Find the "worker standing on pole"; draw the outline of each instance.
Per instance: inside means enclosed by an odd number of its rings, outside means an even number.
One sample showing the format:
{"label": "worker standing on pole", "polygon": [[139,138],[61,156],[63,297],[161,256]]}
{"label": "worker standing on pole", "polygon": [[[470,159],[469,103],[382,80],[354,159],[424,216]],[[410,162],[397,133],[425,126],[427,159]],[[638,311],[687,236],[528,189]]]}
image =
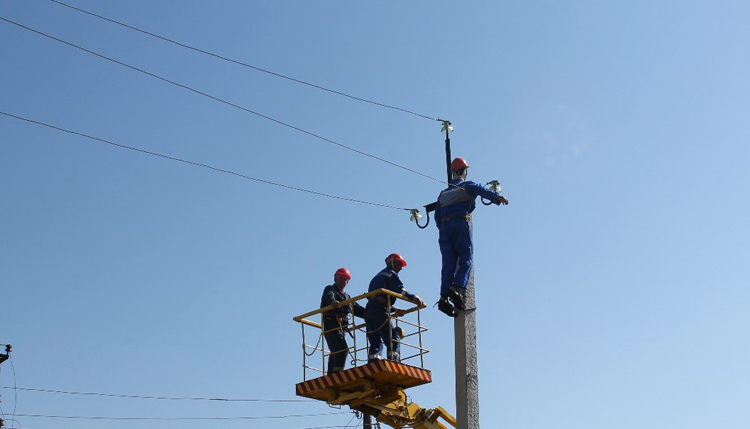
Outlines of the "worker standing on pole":
{"label": "worker standing on pole", "polygon": [[440,193],[435,210],[434,219],[439,231],[439,244],[442,256],[441,287],[438,309],[451,317],[456,317],[456,309],[465,311],[464,297],[469,281],[473,264],[473,249],[471,229],[469,223],[471,215],[476,205],[476,197],[480,196],[497,205],[508,205],[508,199],[480,184],[466,180],[469,165],[464,158],[455,158],[450,165],[452,177],[449,187]]}
{"label": "worker standing on pole", "polygon": [[[365,320],[369,345],[368,362],[373,362],[383,359],[381,354],[384,343],[387,351],[387,359],[396,362],[400,362],[400,344],[401,332],[390,323],[388,310],[392,311],[398,316],[403,315],[403,310],[399,310],[393,307],[396,298],[385,294],[379,294],[368,298],[368,302],[365,308]],[[386,268],[379,272],[371,281],[368,290],[370,292],[380,289],[385,289],[402,295],[411,302],[421,306],[423,302],[419,297],[406,291],[398,275],[402,268],[407,265],[405,260],[398,253],[391,253],[386,259]]]}
{"label": "worker standing on pole", "polygon": [[343,371],[348,353],[348,345],[346,339],[346,330],[348,325],[349,313],[364,319],[365,308],[356,302],[341,307],[338,303],[352,298],[344,290],[351,278],[350,272],[345,268],[339,268],[334,275],[334,284],[325,287],[322,295],[320,308],[332,306],[333,310],[323,313],[323,328],[324,336],[330,350],[330,354],[328,362],[328,374]]}

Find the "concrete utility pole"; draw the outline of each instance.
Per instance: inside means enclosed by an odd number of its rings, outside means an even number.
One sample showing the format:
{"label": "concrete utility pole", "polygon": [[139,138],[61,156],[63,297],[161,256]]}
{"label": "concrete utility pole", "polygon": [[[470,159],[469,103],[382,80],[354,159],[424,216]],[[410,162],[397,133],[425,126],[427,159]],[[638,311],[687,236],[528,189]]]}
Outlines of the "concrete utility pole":
{"label": "concrete utility pole", "polygon": [[[468,310],[462,311],[458,309],[454,322],[456,393],[456,419],[459,429],[479,429],[478,370],[476,336],[476,309],[474,287],[474,274],[472,266],[468,287],[465,293],[464,300],[465,305]],[[445,134],[445,142],[447,182],[448,186],[452,182],[450,133],[454,130],[450,122],[442,120],[443,124],[442,130]],[[424,206],[428,215],[436,209],[437,202]],[[473,236],[473,224],[471,218],[468,218],[469,227]],[[416,225],[422,229],[426,228],[430,218],[424,226]]]}
{"label": "concrete utility pole", "polygon": [[371,429],[373,428],[372,421],[372,416],[366,413],[363,413],[363,429]]}
{"label": "concrete utility pole", "polygon": [[[456,400],[456,419],[459,429],[479,429],[478,369],[476,339],[476,309],[474,287],[474,272],[472,267],[467,291],[464,297],[466,311],[458,311],[454,324]],[[445,134],[445,144],[448,184],[452,181],[451,162],[451,148],[449,135],[453,129],[449,121],[444,121],[442,130]],[[473,236],[473,222],[469,218],[469,226]]]}
{"label": "concrete utility pole", "polygon": [[[476,339],[476,312],[474,282],[474,274],[472,270],[465,298],[466,311],[458,311],[454,324],[455,353],[456,410],[457,429],[479,429],[478,369]],[[468,221],[473,234],[472,220]]]}

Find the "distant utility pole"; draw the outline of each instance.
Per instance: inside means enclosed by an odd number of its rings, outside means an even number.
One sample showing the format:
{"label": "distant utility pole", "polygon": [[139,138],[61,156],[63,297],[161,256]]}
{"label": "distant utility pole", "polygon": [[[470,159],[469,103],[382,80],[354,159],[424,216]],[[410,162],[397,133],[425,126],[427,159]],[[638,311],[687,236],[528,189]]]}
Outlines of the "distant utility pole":
{"label": "distant utility pole", "polygon": [[[0,346],[4,345],[5,347],[5,353],[0,353],[0,364],[4,362],[8,359],[9,359],[11,351],[12,351],[12,346],[9,344],[0,344]],[[0,428],[4,427],[4,420],[0,418]]]}
{"label": "distant utility pole", "polygon": [[0,344],[0,346],[5,346],[5,353],[0,353],[0,364],[7,360],[10,356],[10,354],[12,350],[12,345],[8,344]]}

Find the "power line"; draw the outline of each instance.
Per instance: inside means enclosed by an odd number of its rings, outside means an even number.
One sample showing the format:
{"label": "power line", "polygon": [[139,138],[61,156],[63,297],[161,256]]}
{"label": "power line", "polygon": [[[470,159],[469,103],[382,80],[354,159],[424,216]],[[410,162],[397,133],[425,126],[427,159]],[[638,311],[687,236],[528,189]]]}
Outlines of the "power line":
{"label": "power line", "polygon": [[90,396],[98,396],[122,398],[161,400],[203,401],[236,402],[255,402],[272,403],[313,402],[305,399],[254,399],[232,398],[219,398],[197,397],[176,397],[154,396],[119,394],[92,392],[82,392],[46,389],[0,386],[3,389],[12,389],[18,391],[24,391],[48,393]]}
{"label": "power line", "polygon": [[224,169],[211,166],[207,164],[191,161],[125,145],[75,131],[69,130],[45,123],[11,114],[0,110],[0,114],[10,117],[75,135],[105,143],[113,146],[167,159],[209,169],[218,172],[233,175],[241,178],[292,190],[303,192],[334,199],[399,210],[411,211],[411,209],[376,203],[350,198],[337,196],[320,192],[292,186],[266,180],[256,178],[240,173]]}
{"label": "power line", "polygon": [[431,176],[409,168],[388,160],[351,147],[306,130],[236,104],[185,85],[165,78],[155,74],[98,53],[42,32],[0,16],[0,20],[4,21],[40,35],[83,51],[90,54],[125,67],[187,90],[230,106],[255,115],[281,125],[295,130],[351,151],[377,160],[405,170],[418,175],[443,183],[441,180]]}
{"label": "power line", "polygon": [[336,425],[334,426],[318,426],[314,427],[296,428],[299,429],[329,429],[342,428],[346,429],[348,426]]}
{"label": "power line", "polygon": [[[326,425],[324,426],[315,426],[309,427],[311,426],[296,428],[291,428],[294,429],[333,429],[342,428],[346,429],[347,427],[348,426],[340,425]],[[25,426],[19,426],[18,426],[14,429],[31,429]],[[20,422],[16,422],[19,424],[20,425]]]}
{"label": "power line", "polygon": [[[349,428],[352,421],[353,420],[357,417],[357,414],[355,413],[354,412],[351,418],[345,427],[345,428]],[[353,428],[357,429],[355,428],[360,424],[358,424]]]}
{"label": "power line", "polygon": [[355,100],[399,111],[427,119],[437,121],[442,121],[441,119],[435,118],[402,108],[381,103],[350,95],[342,92],[317,85],[298,79],[287,76],[220,55],[176,41],[156,34],[124,23],[83,9],[55,0],[49,0],[52,2],[89,15],[159,39],[206,55],[265,73],[291,81]]}
{"label": "power line", "polygon": [[[291,428],[294,429],[337,429],[341,428],[346,429],[347,427],[348,426],[338,425],[327,425],[325,426],[312,426],[314,427],[307,426],[309,427]],[[14,428],[17,429],[32,429],[25,426],[18,426]]]}
{"label": "power line", "polygon": [[313,417],[347,414],[347,412],[339,412],[335,413],[305,414],[297,414],[274,416],[245,416],[223,417],[122,417],[100,416],[74,416],[35,414],[17,414],[18,417],[37,418],[71,419],[82,420],[120,420],[141,421],[148,420],[163,421],[204,420],[253,420]]}

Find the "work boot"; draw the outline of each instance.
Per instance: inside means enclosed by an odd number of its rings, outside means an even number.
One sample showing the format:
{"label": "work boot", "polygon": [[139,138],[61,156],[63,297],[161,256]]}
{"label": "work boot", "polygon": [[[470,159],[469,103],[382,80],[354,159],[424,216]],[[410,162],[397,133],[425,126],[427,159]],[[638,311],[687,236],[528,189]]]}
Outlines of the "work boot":
{"label": "work boot", "polygon": [[444,313],[450,317],[456,317],[455,307],[448,301],[448,297],[446,295],[442,295],[440,299],[436,304],[439,310]]}
{"label": "work boot", "polygon": [[454,284],[449,290],[447,295],[457,310],[466,310],[463,296]]}

